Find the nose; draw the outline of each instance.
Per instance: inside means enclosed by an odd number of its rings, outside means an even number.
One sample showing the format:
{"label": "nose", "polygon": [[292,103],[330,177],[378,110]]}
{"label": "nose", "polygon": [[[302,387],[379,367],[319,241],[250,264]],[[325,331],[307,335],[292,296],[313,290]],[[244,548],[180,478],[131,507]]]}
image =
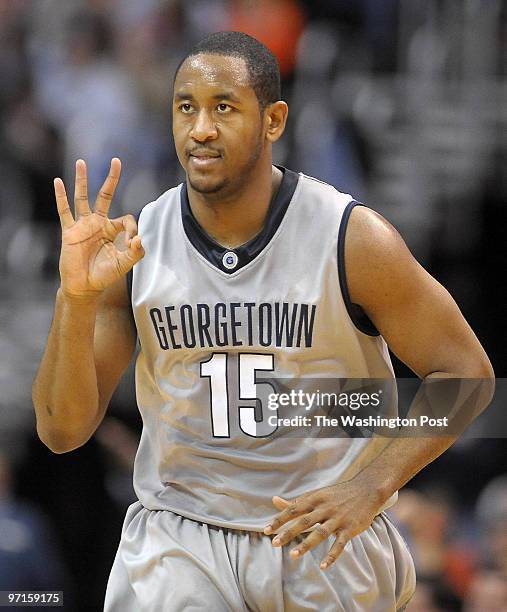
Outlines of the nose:
{"label": "nose", "polygon": [[216,139],[218,134],[215,124],[209,114],[204,108],[198,112],[190,132],[190,137],[194,140],[201,143]]}

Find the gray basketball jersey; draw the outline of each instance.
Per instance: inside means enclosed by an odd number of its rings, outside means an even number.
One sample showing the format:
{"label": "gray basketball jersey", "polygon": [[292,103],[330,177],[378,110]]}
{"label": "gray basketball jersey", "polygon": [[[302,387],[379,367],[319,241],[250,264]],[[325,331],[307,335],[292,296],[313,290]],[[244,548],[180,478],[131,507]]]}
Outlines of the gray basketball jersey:
{"label": "gray basketball jersey", "polygon": [[225,249],[203,232],[191,213],[185,184],[177,186],[143,208],[139,217],[139,229],[146,255],[132,270],[132,305],[141,349],[136,364],[136,395],[144,426],[134,468],[134,487],[142,505],[150,510],[168,510],[198,521],[231,528],[260,531],[276,513],[271,500],[274,494],[288,499],[353,476],[379,452],[379,442],[367,439],[283,437],[268,417],[273,415],[262,399],[270,388],[261,377],[292,379],[331,378],[394,378],[385,341],[365,322],[357,321],[347,294],[342,257],[346,219],[353,205],[352,198],[317,180],[285,169],[280,189],[272,201],[262,233],[235,250]]}

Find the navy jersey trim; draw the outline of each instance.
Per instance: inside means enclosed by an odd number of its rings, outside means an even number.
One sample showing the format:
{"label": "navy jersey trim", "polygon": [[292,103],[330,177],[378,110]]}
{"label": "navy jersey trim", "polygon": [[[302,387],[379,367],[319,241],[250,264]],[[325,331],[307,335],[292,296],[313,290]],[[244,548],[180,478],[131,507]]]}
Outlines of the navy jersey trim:
{"label": "navy jersey trim", "polygon": [[[233,249],[226,248],[215,241],[204,231],[195,218],[190,207],[186,183],[183,183],[181,190],[181,211],[183,227],[186,235],[196,250],[215,267],[228,274],[238,271],[258,256],[271,240],[281,223],[296,189],[299,178],[298,174],[285,168],[276,166],[283,172],[283,177],[278,190],[271,202],[267,214],[265,224],[261,232],[249,241],[244,244]],[[231,257],[232,267],[227,266],[227,255]]]}
{"label": "navy jersey trim", "polygon": [[356,201],[351,201],[346,207],[343,213],[340,225],[338,237],[337,251],[338,269],[339,281],[343,299],[348,313],[353,323],[358,330],[370,336],[380,336],[379,332],[371,320],[366,314],[360,305],[356,304],[351,301],[346,279],[345,262],[345,235],[350,215],[355,206],[363,204]]}
{"label": "navy jersey trim", "polygon": [[[127,287],[127,291],[129,300],[130,308],[133,317],[134,315],[133,311],[132,298],[133,273],[133,267],[127,273],[126,277]],[[140,209],[134,216],[137,225],[139,225],[139,220],[141,213],[143,209]]]}

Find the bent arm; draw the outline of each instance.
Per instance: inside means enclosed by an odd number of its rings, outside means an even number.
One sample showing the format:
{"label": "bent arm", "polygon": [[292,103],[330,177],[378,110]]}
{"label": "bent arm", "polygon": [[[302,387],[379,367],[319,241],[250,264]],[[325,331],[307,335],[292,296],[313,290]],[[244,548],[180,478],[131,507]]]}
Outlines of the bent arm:
{"label": "bent arm", "polygon": [[[481,393],[473,396],[474,414],[487,406],[491,398],[494,374],[489,359],[448,292],[417,263],[396,231],[379,215],[363,207],[356,207],[351,214],[345,242],[345,264],[348,288],[352,301],[361,306],[376,326],[393,352],[423,380],[421,389],[430,388],[432,378],[459,378],[482,379]],[[446,450],[457,439],[454,435],[415,438],[402,428],[396,438],[376,437],[369,442],[376,445],[377,456],[357,473],[334,485],[308,492],[290,501],[274,496],[273,503],[280,513],[263,531],[269,535],[290,521],[291,525],[282,530],[273,541],[273,546],[283,546],[310,527],[317,527],[289,553],[296,559],[322,543],[333,533],[337,537],[319,567],[324,570],[336,560],[349,540],[367,528],[392,494],[401,487],[425,466]],[[423,403],[415,409],[426,408]]]}
{"label": "bent arm", "polygon": [[357,206],[352,212],[347,230],[345,246],[346,274],[351,300],[361,306],[373,322],[393,352],[421,378],[437,373],[473,378],[493,377],[493,371],[487,355],[448,291],[421,266],[413,256],[396,230],[382,217],[368,208]]}
{"label": "bent arm", "polygon": [[126,279],[122,277],[96,298],[82,299],[69,298],[60,289],[57,294],[54,317],[43,357],[33,385],[32,396],[35,409],[39,438],[53,451],[59,453],[70,451],[82,445],[93,435],[103,418],[111,397],[134,352],[136,336],[127,292]]}
{"label": "bent arm", "polygon": [[[454,378],[481,379],[475,415],[484,409],[492,398],[494,373],[485,351],[449,293],[416,261],[395,229],[379,215],[363,207],[357,207],[351,215],[346,240],[346,273],[351,299],[362,307],[376,326],[392,351],[423,380],[423,385],[432,378]],[[358,475],[363,484],[379,490],[383,502],[424,467],[445,451],[456,439],[456,434],[431,438],[401,437],[392,440],[373,462]]]}

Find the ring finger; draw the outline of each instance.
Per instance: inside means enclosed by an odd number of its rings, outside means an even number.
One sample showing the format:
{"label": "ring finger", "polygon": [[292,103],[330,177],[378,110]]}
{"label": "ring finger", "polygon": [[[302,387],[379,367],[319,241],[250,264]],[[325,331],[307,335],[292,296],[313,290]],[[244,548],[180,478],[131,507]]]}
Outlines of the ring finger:
{"label": "ring finger", "polygon": [[58,213],[60,218],[62,229],[67,229],[73,226],[75,221],[69,206],[64,184],[61,178],[55,178],[54,181],[55,198],[56,200]]}
{"label": "ring finger", "polygon": [[300,543],[289,552],[293,558],[298,558],[310,550],[318,546],[337,530],[336,523],[332,520],[329,520],[317,525],[313,531]]}

